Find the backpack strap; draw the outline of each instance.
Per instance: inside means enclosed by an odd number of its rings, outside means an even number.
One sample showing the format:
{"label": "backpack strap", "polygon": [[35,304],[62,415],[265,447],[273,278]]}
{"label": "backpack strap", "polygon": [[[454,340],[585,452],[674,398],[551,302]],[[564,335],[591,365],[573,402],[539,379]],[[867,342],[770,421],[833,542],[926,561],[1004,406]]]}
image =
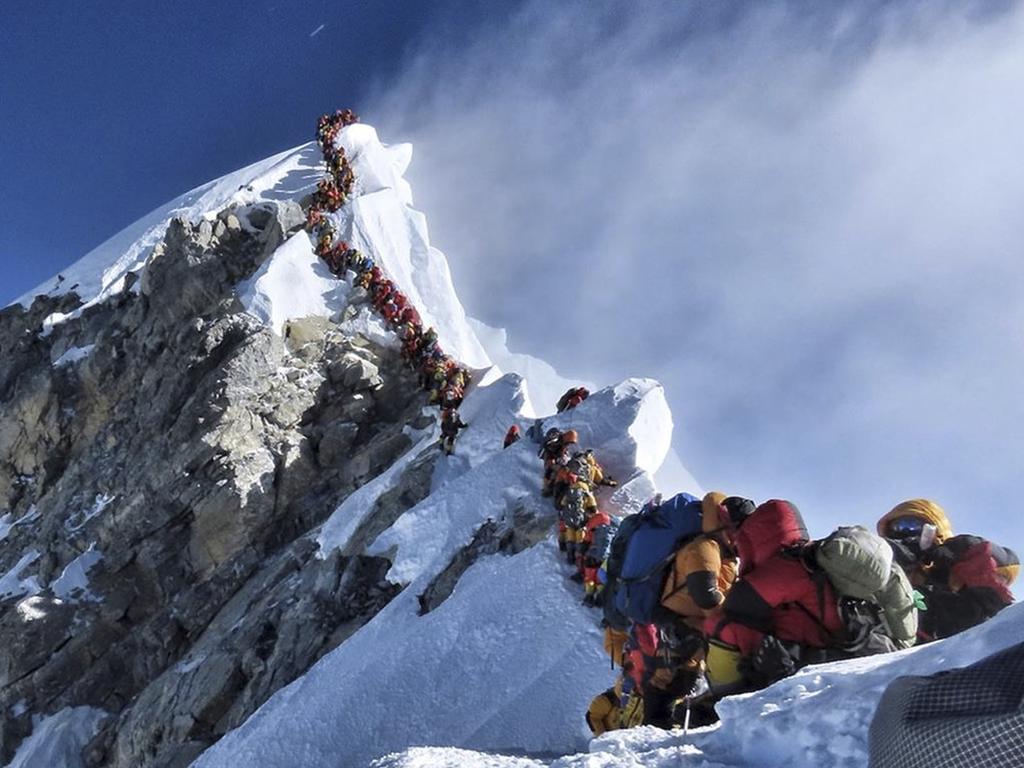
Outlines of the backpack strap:
{"label": "backpack strap", "polygon": [[[674,587],[667,595],[663,595],[662,599],[662,603],[666,600],[687,589],[687,580],[685,578],[680,585],[674,585]],[[702,537],[710,539],[712,537],[705,533],[699,533],[685,540],[687,544],[696,541]],[[672,558],[674,559],[679,552],[678,547],[673,553]],[[675,569],[673,569],[673,576],[675,572]]]}
{"label": "backpack strap", "polygon": [[624,578],[620,577],[620,581],[626,584],[642,582],[650,578],[674,559],[680,546],[692,540],[696,536],[701,534],[695,534],[695,536],[690,536],[684,537],[678,541],[672,551],[667,557],[656,563],[646,572],[641,575],[630,578]]}

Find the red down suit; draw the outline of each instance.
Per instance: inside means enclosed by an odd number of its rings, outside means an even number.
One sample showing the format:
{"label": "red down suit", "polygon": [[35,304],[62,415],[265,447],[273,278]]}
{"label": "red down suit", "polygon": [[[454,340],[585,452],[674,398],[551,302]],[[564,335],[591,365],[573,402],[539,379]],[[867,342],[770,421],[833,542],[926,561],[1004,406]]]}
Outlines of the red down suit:
{"label": "red down suit", "polygon": [[752,655],[765,634],[771,634],[781,640],[819,648],[827,646],[831,635],[840,632],[842,625],[834,592],[827,582],[815,581],[800,559],[783,552],[784,548],[807,541],[809,536],[799,511],[791,502],[780,500],[771,500],[760,505],[743,524],[736,535],[735,542],[740,560],[740,576],[723,603],[723,617],[710,617],[705,630],[721,641],[737,648],[742,656]]}

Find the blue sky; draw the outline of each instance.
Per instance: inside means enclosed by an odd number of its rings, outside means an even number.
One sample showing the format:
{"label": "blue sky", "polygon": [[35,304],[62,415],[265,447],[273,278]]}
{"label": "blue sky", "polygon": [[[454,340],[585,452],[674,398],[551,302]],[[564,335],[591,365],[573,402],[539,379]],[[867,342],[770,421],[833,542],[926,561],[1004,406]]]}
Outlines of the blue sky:
{"label": "blue sky", "polygon": [[296,0],[147,3],[105,0],[85,3],[44,2],[4,3],[0,37],[0,131],[2,135],[0,189],[3,211],[0,251],[5,271],[0,303],[6,303],[52,275],[127,224],[189,188],[313,137],[316,115],[337,105],[363,104],[373,84],[394,76],[408,47],[438,28],[469,35],[482,18],[506,13],[514,4],[484,9],[481,3],[369,0],[338,3]]}
{"label": "blue sky", "polygon": [[473,316],[508,329],[512,348],[544,357],[566,374],[608,383],[630,375],[652,375],[665,383],[677,425],[675,446],[702,484],[762,499],[779,495],[796,500],[818,534],[841,522],[869,523],[902,498],[929,495],[945,505],[960,530],[980,532],[1024,550],[1024,523],[1013,503],[1024,449],[1022,265],[1024,30],[1021,7],[1012,3],[394,3],[185,3],[154,11],[123,3],[10,5],[0,28],[3,226],[0,232],[4,303],[59,270],[121,227],[186,189],[309,138],[317,113],[351,105],[389,141],[412,140],[417,150],[408,176],[437,246],[448,254],[460,295]]}

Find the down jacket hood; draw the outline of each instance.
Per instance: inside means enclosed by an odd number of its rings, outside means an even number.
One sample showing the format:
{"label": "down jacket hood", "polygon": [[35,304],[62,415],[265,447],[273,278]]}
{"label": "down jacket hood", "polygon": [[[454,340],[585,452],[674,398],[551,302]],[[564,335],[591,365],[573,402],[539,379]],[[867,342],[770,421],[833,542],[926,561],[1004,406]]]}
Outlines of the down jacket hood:
{"label": "down jacket hood", "polygon": [[885,537],[888,523],[901,517],[917,517],[936,527],[936,543],[940,544],[953,536],[952,526],[943,508],[935,502],[927,499],[911,499],[898,504],[878,521],[877,530],[879,535]]}
{"label": "down jacket hood", "polygon": [[770,500],[758,506],[740,528],[735,538],[736,546],[741,562],[741,574],[748,572],[779,552],[782,548],[809,540],[809,536],[800,512],[793,503],[782,500]]}

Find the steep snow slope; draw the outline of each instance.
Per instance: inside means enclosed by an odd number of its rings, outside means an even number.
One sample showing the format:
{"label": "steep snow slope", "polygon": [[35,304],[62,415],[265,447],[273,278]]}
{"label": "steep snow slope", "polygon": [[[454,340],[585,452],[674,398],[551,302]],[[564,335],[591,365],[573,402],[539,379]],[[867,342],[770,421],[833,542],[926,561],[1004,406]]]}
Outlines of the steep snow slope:
{"label": "steep snow slope", "polygon": [[[552,538],[515,555],[483,557],[465,572],[451,596],[432,612],[419,617],[419,597],[479,526],[489,520],[509,522],[518,511],[532,509],[552,522],[549,502],[537,494],[541,466],[533,444],[525,440],[508,450],[500,449],[505,420],[492,414],[514,416],[523,399],[518,377],[506,376],[471,393],[464,407],[471,425],[450,462],[462,462],[461,471],[437,471],[444,477],[428,498],[406,512],[368,548],[370,553],[388,553],[393,563],[389,578],[409,586],[383,612],[303,677],[271,699],[255,716],[208,751],[195,765],[205,768],[228,766],[361,765],[378,756],[410,744],[441,744],[534,752],[564,752],[582,747],[585,735],[580,718],[580,692],[605,688],[609,670],[602,648],[597,612],[580,605],[579,589],[568,580]],[[648,472],[658,468],[667,446],[670,419],[661,386],[650,380],[631,380],[594,394],[576,413],[558,418],[572,421],[584,444],[593,446],[611,471],[630,481],[605,501],[608,508],[635,509],[653,490]],[[325,554],[346,544],[355,524],[347,518],[366,513],[343,504],[319,539]]]}

